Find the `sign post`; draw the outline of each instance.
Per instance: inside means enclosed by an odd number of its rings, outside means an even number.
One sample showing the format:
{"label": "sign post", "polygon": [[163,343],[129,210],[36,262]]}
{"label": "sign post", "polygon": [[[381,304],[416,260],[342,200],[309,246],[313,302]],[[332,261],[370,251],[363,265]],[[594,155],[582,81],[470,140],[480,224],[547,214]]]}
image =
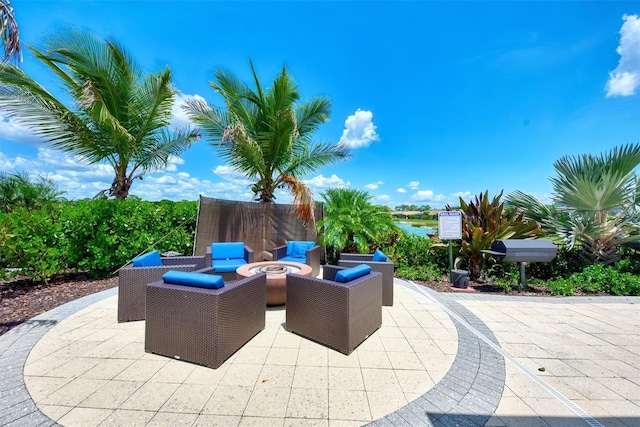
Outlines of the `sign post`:
{"label": "sign post", "polygon": [[438,235],[440,239],[449,241],[449,253],[450,275],[450,282],[453,282],[452,272],[453,268],[453,257],[451,240],[460,240],[462,237],[462,212],[458,211],[442,211],[438,213]]}

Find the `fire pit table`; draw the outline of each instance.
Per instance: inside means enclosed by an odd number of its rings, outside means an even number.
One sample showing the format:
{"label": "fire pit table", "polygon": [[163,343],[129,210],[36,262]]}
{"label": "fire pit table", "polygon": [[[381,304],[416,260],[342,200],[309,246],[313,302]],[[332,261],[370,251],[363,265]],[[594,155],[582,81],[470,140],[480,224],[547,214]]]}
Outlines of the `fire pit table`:
{"label": "fire pit table", "polygon": [[305,264],[292,262],[268,261],[245,264],[236,270],[239,279],[251,276],[258,273],[266,273],[267,281],[267,298],[266,302],[268,306],[272,306],[285,304],[286,300],[286,276],[289,272],[309,276],[311,276],[312,270],[311,266]]}

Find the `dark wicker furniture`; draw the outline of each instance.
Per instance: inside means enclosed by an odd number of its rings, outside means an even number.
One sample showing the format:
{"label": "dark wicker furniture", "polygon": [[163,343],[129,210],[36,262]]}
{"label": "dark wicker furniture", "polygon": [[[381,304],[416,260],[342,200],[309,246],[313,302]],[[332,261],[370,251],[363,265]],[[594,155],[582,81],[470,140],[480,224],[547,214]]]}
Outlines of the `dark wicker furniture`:
{"label": "dark wicker furniture", "polygon": [[[241,265],[237,265],[236,267],[229,271],[222,271],[218,270],[215,274],[221,275],[225,281],[233,281],[237,280],[236,269]],[[206,250],[205,259],[205,263],[204,267],[216,267],[216,260],[212,258],[212,245],[215,245],[215,243],[207,246]],[[254,251],[246,245],[244,247],[244,255],[242,259],[246,263],[254,263]],[[228,242],[218,242],[221,243],[230,243]],[[224,260],[227,262],[230,260]]]}
{"label": "dark wicker furniture", "polygon": [[272,251],[273,257],[273,261],[281,260],[286,261],[303,263],[311,266],[312,270],[311,275],[314,277],[318,277],[320,270],[320,265],[321,253],[322,249],[320,246],[316,245],[312,247],[306,251],[306,258],[296,259],[287,256],[287,245],[283,245],[275,248]]}
{"label": "dark wicker furniture", "polygon": [[365,264],[370,266],[372,270],[382,274],[382,293],[383,291],[382,304],[385,306],[393,306],[393,290],[394,264],[390,261],[380,262],[372,261],[373,255],[369,254],[359,254],[341,253],[339,258],[338,265],[345,267],[353,267],[360,264]]}
{"label": "dark wicker furniture", "polygon": [[[227,283],[220,289],[207,289],[185,286],[165,284],[162,280],[146,285],[147,305],[145,332],[145,351],[183,360],[213,368],[217,368],[228,358],[265,327],[266,295],[266,274],[258,274],[235,282]],[[205,268],[202,273],[215,274],[212,268]]]}
{"label": "dark wicker furniture", "polygon": [[193,271],[204,268],[204,256],[179,256],[175,257],[161,257],[163,266],[143,267],[134,267],[133,264],[128,264],[119,270],[118,307],[118,322],[136,321],[145,319],[145,285],[161,279],[163,274],[170,270],[189,271]]}
{"label": "dark wicker furniture", "polygon": [[324,265],[323,270],[324,279],[292,274],[287,275],[286,298],[286,329],[290,331],[328,346],[348,355],[360,344],[382,325],[382,275],[376,271],[346,283],[333,282],[336,274],[343,267]]}

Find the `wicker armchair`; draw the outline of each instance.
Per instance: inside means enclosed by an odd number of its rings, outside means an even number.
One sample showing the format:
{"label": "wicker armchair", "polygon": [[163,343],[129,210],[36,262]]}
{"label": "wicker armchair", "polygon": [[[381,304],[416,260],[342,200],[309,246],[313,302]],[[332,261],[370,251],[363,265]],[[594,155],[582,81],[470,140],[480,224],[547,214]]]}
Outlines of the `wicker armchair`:
{"label": "wicker armchair", "polygon": [[[228,358],[265,327],[266,299],[266,274],[259,274],[234,282],[226,282],[222,289],[208,289],[186,286],[166,284],[162,280],[146,285],[147,309],[145,331],[145,351],[183,360],[213,368],[217,368]],[[214,268],[207,268],[198,271],[204,274],[215,274]]]}
{"label": "wicker armchair", "polygon": [[118,322],[136,321],[145,319],[145,285],[161,279],[163,274],[170,270],[188,271],[192,271],[204,268],[204,256],[178,256],[176,257],[162,257],[162,266],[135,267],[130,263],[123,267],[119,271],[118,306]]}
{"label": "wicker armchair", "polygon": [[[205,267],[212,267],[216,269],[216,274],[221,275],[225,281],[233,281],[237,280],[236,269],[242,265],[254,262],[254,252],[252,249],[240,242],[216,242],[206,247],[205,262]],[[230,257],[229,254],[236,253]]]}
{"label": "wicker armchair", "polygon": [[289,245],[285,245],[277,247],[272,250],[273,257],[273,261],[278,261],[276,260],[291,262],[296,262],[309,265],[312,269],[311,275],[314,277],[318,277],[320,270],[320,262],[322,249],[320,246],[313,244],[310,248],[306,250],[305,256],[301,257],[294,257],[287,254]]}
{"label": "wicker armchair", "polygon": [[362,277],[346,283],[340,283],[333,281],[338,271],[345,268],[325,264],[323,268],[324,279],[292,274],[287,274],[286,299],[286,329],[290,331],[328,346],[348,355],[361,343],[382,325],[382,275],[376,272],[372,272]]}
{"label": "wicker armchair", "polygon": [[348,267],[352,267],[361,264],[369,265],[373,270],[382,274],[382,304],[385,306],[393,306],[393,290],[394,264],[389,260],[382,262],[376,261],[372,261],[373,255],[369,254],[360,254],[340,253],[338,264],[339,266]]}

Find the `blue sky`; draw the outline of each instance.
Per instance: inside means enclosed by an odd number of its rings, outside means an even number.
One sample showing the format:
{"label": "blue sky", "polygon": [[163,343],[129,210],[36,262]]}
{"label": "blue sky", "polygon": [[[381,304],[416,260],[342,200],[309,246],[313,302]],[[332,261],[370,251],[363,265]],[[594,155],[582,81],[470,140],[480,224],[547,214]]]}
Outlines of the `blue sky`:
{"label": "blue sky", "polygon": [[[69,24],[117,39],[147,71],[155,71],[170,65],[181,99],[199,95],[214,105],[222,104],[208,84],[216,68],[225,68],[249,82],[248,58],[252,58],[262,82],[268,84],[285,65],[298,83],[303,100],[323,94],[332,100],[332,118],[316,135],[318,141],[346,142],[352,145],[352,158],[304,178],[318,198],[327,188],[341,186],[367,190],[377,203],[393,207],[400,204],[426,204],[437,208],[488,190],[490,194],[520,190],[549,202],[554,161],[564,155],[597,154],[623,144],[640,143],[640,7],[638,1],[489,2],[367,1],[229,2],[205,1],[56,1],[12,0],[23,43],[37,46],[45,36]],[[135,183],[130,193],[146,199],[196,200],[199,195],[236,200],[251,200],[246,180],[223,163],[206,140],[200,140],[164,171],[154,173]],[[90,197],[110,185],[113,174],[107,165],[88,166],[51,148],[0,112],[0,171],[22,170],[51,177],[70,198]],[[26,48],[22,68],[53,93],[59,93],[54,79]],[[183,125],[186,119],[177,102],[174,123]],[[277,202],[287,203],[292,200],[286,193],[279,193]]]}

